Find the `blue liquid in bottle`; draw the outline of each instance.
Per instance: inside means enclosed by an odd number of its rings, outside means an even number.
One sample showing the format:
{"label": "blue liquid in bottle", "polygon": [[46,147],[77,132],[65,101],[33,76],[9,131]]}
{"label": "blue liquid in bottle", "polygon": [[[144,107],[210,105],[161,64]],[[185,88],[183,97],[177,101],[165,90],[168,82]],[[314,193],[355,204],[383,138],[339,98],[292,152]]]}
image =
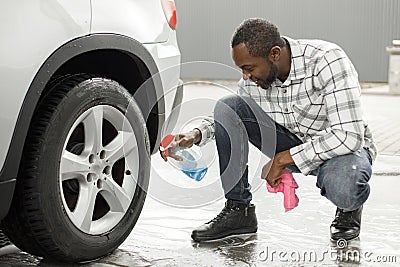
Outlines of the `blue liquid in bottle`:
{"label": "blue liquid in bottle", "polygon": [[189,177],[197,181],[201,181],[207,172],[208,170],[207,166],[206,168],[202,168],[193,170],[182,170],[182,172],[186,174]]}

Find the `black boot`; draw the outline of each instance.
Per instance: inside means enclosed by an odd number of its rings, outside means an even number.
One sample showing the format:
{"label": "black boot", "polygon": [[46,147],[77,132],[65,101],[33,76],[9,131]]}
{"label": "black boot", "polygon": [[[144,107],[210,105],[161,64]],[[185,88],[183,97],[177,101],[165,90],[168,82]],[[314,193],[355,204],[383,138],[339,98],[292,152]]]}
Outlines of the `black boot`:
{"label": "black boot", "polygon": [[232,200],[228,200],[225,205],[223,209],[214,219],[203,225],[194,230],[193,231],[191,236],[193,240],[198,241],[205,241],[223,238],[231,235],[240,234],[255,233],[257,230],[257,220],[255,212],[255,205],[251,204],[247,206],[245,205],[235,205]]}
{"label": "black boot", "polygon": [[344,213],[342,209],[337,208],[335,218],[332,223],[330,228],[331,236],[331,240],[337,240],[341,239],[350,240],[355,238],[359,236],[361,223],[362,206],[356,210]]}

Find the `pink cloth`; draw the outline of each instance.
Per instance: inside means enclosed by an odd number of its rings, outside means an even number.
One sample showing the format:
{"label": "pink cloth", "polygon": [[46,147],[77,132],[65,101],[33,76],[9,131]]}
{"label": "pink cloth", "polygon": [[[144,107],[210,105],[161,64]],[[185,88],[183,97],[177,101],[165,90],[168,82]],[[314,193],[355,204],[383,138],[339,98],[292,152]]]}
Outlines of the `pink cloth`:
{"label": "pink cloth", "polygon": [[284,207],[286,212],[298,206],[299,200],[299,199],[296,194],[295,191],[298,187],[298,185],[295,180],[292,174],[292,173],[287,170],[285,170],[282,175],[281,178],[281,182],[277,187],[273,188],[267,183],[267,188],[268,192],[274,193],[281,192],[284,194]]}

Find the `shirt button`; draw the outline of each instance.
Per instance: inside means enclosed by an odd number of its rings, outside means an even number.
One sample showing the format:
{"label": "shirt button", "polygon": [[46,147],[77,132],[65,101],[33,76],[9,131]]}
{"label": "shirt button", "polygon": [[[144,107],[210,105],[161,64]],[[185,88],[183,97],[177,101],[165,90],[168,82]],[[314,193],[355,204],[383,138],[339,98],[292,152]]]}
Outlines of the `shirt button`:
{"label": "shirt button", "polygon": [[304,137],[304,134],[302,133],[298,134],[301,136],[299,137]]}
{"label": "shirt button", "polygon": [[284,111],[287,112],[288,112],[288,108],[285,108]]}
{"label": "shirt button", "polygon": [[286,93],[287,91],[287,89],[283,89],[283,93]]}

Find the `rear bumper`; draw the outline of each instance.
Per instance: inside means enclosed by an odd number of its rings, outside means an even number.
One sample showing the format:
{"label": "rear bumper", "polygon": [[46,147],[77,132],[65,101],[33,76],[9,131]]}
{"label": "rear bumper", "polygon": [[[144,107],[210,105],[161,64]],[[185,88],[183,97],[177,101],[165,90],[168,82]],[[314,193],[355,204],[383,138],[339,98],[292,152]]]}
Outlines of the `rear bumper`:
{"label": "rear bumper", "polygon": [[6,216],[10,207],[12,201],[16,180],[16,178],[5,181],[1,181],[0,184],[0,221]]}
{"label": "rear bumper", "polygon": [[180,80],[179,81],[176,91],[175,97],[173,102],[172,109],[171,113],[167,121],[168,123],[168,128],[171,127],[173,128],[176,124],[179,116],[180,110],[180,106],[182,102],[183,96],[183,82],[184,81]]}
{"label": "rear bumper", "polygon": [[172,131],[176,124],[177,123],[180,111],[180,106],[182,102],[183,96],[183,81],[179,79],[178,84],[176,88],[176,92],[174,98],[171,111],[166,119],[166,114],[164,113],[158,115],[160,124],[159,124],[157,136],[156,144],[153,149],[152,154],[157,153],[159,150],[158,144],[160,143],[164,133],[168,133]]}

